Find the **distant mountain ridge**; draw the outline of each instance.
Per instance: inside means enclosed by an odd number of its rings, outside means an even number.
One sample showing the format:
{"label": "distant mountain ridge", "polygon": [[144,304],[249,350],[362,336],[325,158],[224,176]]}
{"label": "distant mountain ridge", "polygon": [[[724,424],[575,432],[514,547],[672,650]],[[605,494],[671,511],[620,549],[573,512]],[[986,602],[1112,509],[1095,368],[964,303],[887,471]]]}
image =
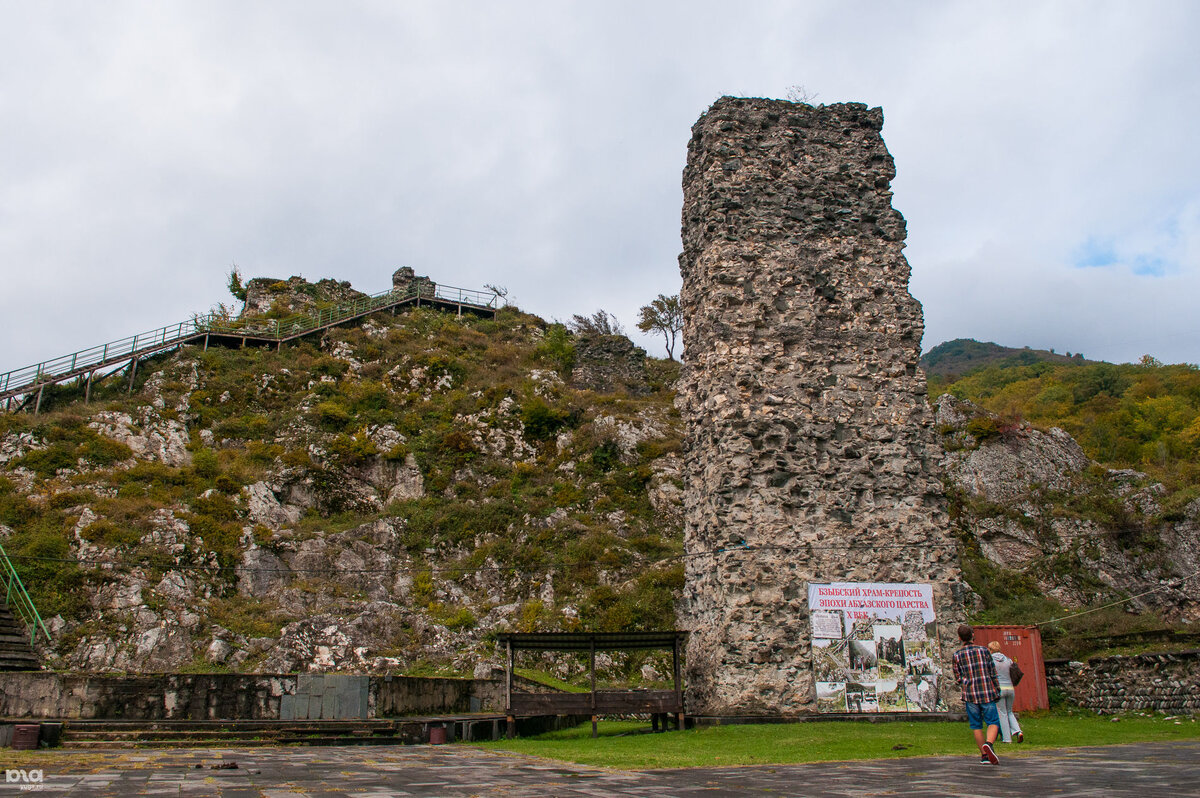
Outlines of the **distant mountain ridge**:
{"label": "distant mountain ridge", "polygon": [[921,357],[920,364],[927,375],[945,378],[952,377],[961,377],[987,367],[1025,366],[1040,362],[1083,365],[1099,362],[1087,360],[1079,353],[1060,354],[1045,350],[1007,347],[991,342],[982,342],[972,339],[956,339],[938,345]]}

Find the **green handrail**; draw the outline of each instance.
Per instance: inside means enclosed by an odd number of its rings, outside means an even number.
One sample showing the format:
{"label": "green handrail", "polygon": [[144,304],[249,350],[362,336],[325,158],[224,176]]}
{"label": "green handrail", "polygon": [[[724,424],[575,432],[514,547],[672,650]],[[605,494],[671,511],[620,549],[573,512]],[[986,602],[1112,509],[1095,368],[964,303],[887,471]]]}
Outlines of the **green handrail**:
{"label": "green handrail", "polygon": [[15,608],[18,615],[25,624],[30,636],[31,645],[35,642],[39,629],[45,636],[48,643],[52,639],[37,609],[25,588],[17,572],[2,545],[0,545],[0,572],[5,583],[5,603],[11,608]]}

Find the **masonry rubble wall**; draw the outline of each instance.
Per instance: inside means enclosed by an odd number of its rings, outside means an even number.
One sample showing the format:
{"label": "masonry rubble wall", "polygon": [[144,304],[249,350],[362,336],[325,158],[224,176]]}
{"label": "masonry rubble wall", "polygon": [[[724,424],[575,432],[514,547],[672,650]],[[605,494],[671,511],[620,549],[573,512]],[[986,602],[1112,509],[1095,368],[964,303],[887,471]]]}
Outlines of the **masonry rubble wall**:
{"label": "masonry rubble wall", "polygon": [[[814,107],[782,101],[725,97],[717,101],[694,126],[684,176],[682,291],[685,356],[677,403],[685,422],[685,544],[688,555],[683,614],[691,634],[688,649],[688,712],[715,715],[790,714],[815,708],[806,584],[831,581],[920,582],[933,584],[944,662],[952,652],[968,591],[961,578],[937,467],[939,453],[924,377],[917,367],[923,330],[922,306],[908,292],[909,266],[903,255],[906,222],[890,203],[894,163],[881,138],[882,111],[853,103]],[[943,688],[952,705],[958,691]]]}
{"label": "masonry rubble wall", "polygon": [[1046,662],[1047,687],[1060,689],[1070,702],[1084,708],[1107,714],[1134,711],[1156,711],[1171,714],[1200,713],[1200,650],[1091,658],[1086,662],[1059,660]]}
{"label": "masonry rubble wall", "polygon": [[[127,676],[78,674],[37,671],[0,673],[0,717],[9,719],[32,718],[156,720],[207,720],[230,719],[257,720],[292,719],[281,715],[281,705],[298,694],[299,682],[309,674],[163,674]],[[435,678],[372,675],[368,677],[368,717],[499,711],[503,709],[503,683],[495,680]],[[304,713],[304,717],[315,718],[321,716]]]}

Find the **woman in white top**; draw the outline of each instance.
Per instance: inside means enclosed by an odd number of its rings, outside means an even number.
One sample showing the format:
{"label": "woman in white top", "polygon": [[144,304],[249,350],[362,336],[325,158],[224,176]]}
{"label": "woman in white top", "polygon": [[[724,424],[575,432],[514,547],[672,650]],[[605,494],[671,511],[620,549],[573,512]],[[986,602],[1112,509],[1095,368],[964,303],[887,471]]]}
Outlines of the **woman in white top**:
{"label": "woman in white top", "polygon": [[988,644],[996,669],[1001,693],[1001,697],[997,702],[1002,742],[1011,743],[1015,735],[1017,742],[1023,742],[1023,734],[1020,728],[1017,717],[1013,711],[1015,692],[1010,673],[1012,661],[1000,651],[999,642],[993,641]]}

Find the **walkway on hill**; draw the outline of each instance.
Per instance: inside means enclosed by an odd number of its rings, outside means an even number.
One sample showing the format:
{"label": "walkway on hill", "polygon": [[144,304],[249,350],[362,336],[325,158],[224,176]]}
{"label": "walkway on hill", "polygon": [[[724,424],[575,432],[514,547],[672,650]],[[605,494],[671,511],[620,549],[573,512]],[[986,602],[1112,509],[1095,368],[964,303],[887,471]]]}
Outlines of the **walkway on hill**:
{"label": "walkway on hill", "polygon": [[[90,796],[186,795],[198,798],[210,796],[439,796],[655,796],[743,795],[832,797],[882,795],[959,796],[1134,796],[1138,797],[1200,795],[1200,741],[1028,751],[1021,756],[1003,756],[1000,766],[981,766],[972,751],[958,757],[912,758],[747,767],[646,771],[602,769],[457,745],[442,746],[216,749],[147,749],[97,752],[9,751],[8,768],[41,769],[46,791],[53,795]],[[972,747],[964,735],[964,750]]]}
{"label": "walkway on hill", "polygon": [[428,306],[461,314],[468,313],[493,317],[501,300],[495,293],[440,285],[425,285],[402,291],[392,290],[346,303],[311,314],[301,314],[279,319],[233,319],[210,313],[171,325],[0,374],[0,400],[6,408],[20,410],[33,403],[35,412],[39,410],[45,387],[72,379],[86,380],[85,401],[90,398],[91,384],[96,373],[110,368],[110,374],[127,367],[131,388],[139,360],[185,344],[203,342],[205,349],[211,344],[239,347],[249,345],[282,347],[283,343],[339,326],[371,314],[404,306]]}

